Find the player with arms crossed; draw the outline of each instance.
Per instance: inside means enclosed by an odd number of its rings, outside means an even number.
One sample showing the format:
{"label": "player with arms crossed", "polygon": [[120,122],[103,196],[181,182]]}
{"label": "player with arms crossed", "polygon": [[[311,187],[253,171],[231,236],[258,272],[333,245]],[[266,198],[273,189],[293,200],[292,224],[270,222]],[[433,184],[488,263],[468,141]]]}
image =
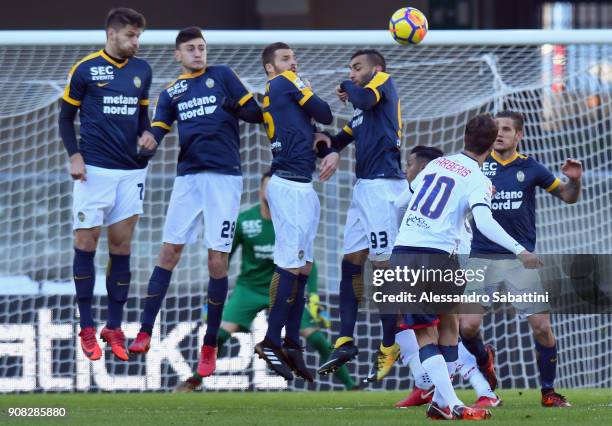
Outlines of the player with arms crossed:
{"label": "player with arms crossed", "polygon": [[[393,203],[408,186],[401,168],[401,118],[400,101],[392,78],[386,71],[385,59],[381,53],[372,49],[355,51],[350,60],[350,79],[342,82],[336,93],[342,101],[350,101],[354,108],[353,117],[343,129],[331,139],[332,148],[340,151],[354,140],[356,153],[355,171],[357,179],[353,189],[353,197],[348,211],[344,233],[344,254],[341,267],[340,300],[341,329],[330,359],[319,368],[319,374],[329,374],[359,354],[353,338],[359,305],[363,291],[362,269],[365,261],[369,258],[375,268],[386,268],[398,230],[399,212]],[[383,339],[376,356],[375,364],[369,379],[373,381],[380,380],[388,373],[399,354],[399,346],[395,344],[396,315],[380,315],[383,326]],[[328,140],[327,135],[317,134],[317,139]]]}
{"label": "player with arms crossed", "polygon": [[[401,357],[404,366],[409,366],[410,371],[414,378],[414,387],[408,396],[394,405],[398,408],[403,408],[427,404],[432,401],[434,390],[431,380],[423,368],[419,358],[419,346],[413,329],[404,329],[404,324],[400,324],[400,330],[396,335],[396,341],[400,347]],[[468,381],[477,395],[477,401],[474,405],[481,407],[494,407],[501,404],[501,400],[491,389],[487,381],[476,365],[476,361],[460,341],[458,346],[459,360],[458,372],[464,381]],[[409,183],[413,182],[417,175],[432,161],[444,155],[440,149],[434,147],[418,145],[411,150],[408,159],[406,171],[406,177]],[[460,239],[458,251],[459,256],[469,255],[472,236],[471,228],[466,220]],[[409,188],[395,203],[399,210],[405,213],[410,196]]]}
{"label": "player with arms crossed", "polygon": [[[269,207],[265,197],[265,192],[271,173],[267,171],[262,178],[259,191],[259,203],[238,215],[235,236],[230,257],[241,247],[241,265],[235,288],[224,309],[222,321],[217,340],[219,351],[234,332],[249,332],[253,321],[259,312],[269,307],[269,290],[271,278],[275,269],[273,255],[275,237]],[[328,357],[331,351],[330,344],[318,326],[321,322],[329,328],[329,321],[321,311],[318,293],[316,263],[314,263],[307,284],[309,298],[308,309],[305,309],[301,320],[300,335],[305,338],[309,345],[317,350],[322,358]],[[202,382],[202,377],[195,372],[193,376],[182,382],[176,388],[176,392],[190,392],[198,388]],[[344,384],[347,390],[354,389],[356,385],[345,367],[338,372],[337,376]]]}
{"label": "player with arms crossed", "polygon": [[[509,236],[493,218],[490,208],[492,188],[491,183],[481,172],[480,166],[489,154],[498,132],[497,126],[491,115],[483,114],[472,118],[466,125],[463,152],[431,161],[410,186],[413,191],[395,243],[390,266],[426,271],[460,271],[455,254],[467,214],[471,211],[476,224],[483,233],[519,257],[526,267],[535,268],[541,265],[540,260]],[[434,313],[430,302],[407,304],[405,319],[408,327],[414,329],[419,346],[419,357],[423,368],[430,378],[435,388],[433,400],[427,411],[427,416],[434,419],[464,419],[481,420],[491,417],[487,409],[466,407],[457,397],[449,377],[455,373],[458,356],[458,315],[453,312],[454,306],[436,304]],[[410,284],[422,294],[417,296],[417,301],[426,291],[441,296],[464,290],[453,282],[421,280]]]}
{"label": "player with arms crossed", "polygon": [[[128,361],[124,335],[121,329],[123,308],[129,294],[131,240],[139,215],[143,213],[144,188],[149,154],[140,155],[138,137],[151,126],[148,115],[149,92],[152,76],[151,68],[144,60],[134,57],[139,47],[139,38],[145,27],[145,17],[129,8],[117,8],[110,11],[106,18],[106,44],[104,49],[83,58],[70,70],[68,83],[64,91],[59,120],[60,135],[70,158],[70,175],[74,179],[73,202],[73,228],[75,232],[73,272],[80,318],[80,341],[83,352],[91,360],[100,359],[102,352],[95,336],[95,326],[91,309],[95,278],[94,259],[102,225],[107,225],[109,256],[106,279],[108,298],[108,316],[106,325],[99,336],[109,344],[114,355],[121,360]],[[74,120],[80,109],[80,142],[77,142]],[[153,144],[142,143],[140,148],[150,154]]]}
{"label": "player with arms crossed", "polygon": [[163,235],[163,242],[157,264],[151,275],[141,319],[141,330],[129,348],[131,353],[145,353],[149,350],[153,326],[170,283],[172,271],[178,263],[185,244],[195,242],[204,221],[204,240],[208,250],[208,268],[209,272],[208,297],[209,312],[206,332],[197,369],[202,378],[211,375],[216,368],[217,336],[228,288],[228,254],[231,249],[240,203],[242,184],[239,149],[240,144],[239,119],[253,123],[261,122],[261,111],[250,93],[231,69],[225,65],[208,66],[207,61],[207,46],[199,27],[189,27],[180,31],[176,38],[175,59],[181,63],[183,73],[160,94],[151,131],[144,134],[142,138],[158,145],[177,120],[180,150],[178,158],[177,172],[167,212]]}
{"label": "player with arms crossed", "polygon": [[[577,203],[581,188],[582,165],[578,160],[567,159],[560,171],[570,180],[562,182],[541,164],[534,159],[518,153],[517,148],[523,136],[524,120],[522,113],[512,111],[502,111],[495,115],[499,130],[491,155],[483,164],[484,173],[490,177],[497,191],[492,203],[494,208],[493,216],[507,232],[529,250],[534,250],[536,242],[535,208],[536,188],[540,187],[569,204]],[[522,294],[526,291],[544,293],[539,274],[535,271],[522,268],[506,249],[488,238],[475,227],[469,264],[471,269],[486,268],[487,272],[483,283],[469,283],[468,291],[483,292],[485,287],[505,282],[508,291]],[[556,340],[552,330],[548,304],[524,303],[514,303],[515,308],[522,314],[526,315],[536,343],[537,363],[540,375],[542,397],[541,404],[546,407],[566,407],[570,405],[563,396],[554,391],[557,362]],[[491,345],[485,346],[479,333],[486,306],[470,306],[470,313],[462,314],[460,324],[461,337],[466,347],[476,358],[478,365],[494,390],[497,384],[494,366],[494,354]]]}
{"label": "player with arms crossed", "polygon": [[[333,119],[329,105],[318,97],[297,75],[297,61],[293,50],[285,43],[277,42],[265,47],[262,52],[262,63],[268,78],[263,102],[266,131],[271,143],[273,158],[271,170],[273,174],[268,184],[266,196],[269,204],[276,238],[274,253],[275,270],[270,284],[270,306],[267,332],[264,340],[255,346],[255,351],[268,365],[272,370],[287,380],[293,379],[292,369],[302,378],[312,381],[313,377],[305,365],[299,340],[299,331],[304,305],[304,292],[312,266],[314,246],[320,214],[320,203],[312,184],[312,175],[315,169],[317,154],[313,149],[314,134],[311,119],[323,124],[330,124]],[[324,180],[333,174],[338,162],[338,154],[334,152],[320,152],[320,156],[325,156],[321,165],[320,179]],[[281,348],[281,329],[286,326],[285,338]]]}

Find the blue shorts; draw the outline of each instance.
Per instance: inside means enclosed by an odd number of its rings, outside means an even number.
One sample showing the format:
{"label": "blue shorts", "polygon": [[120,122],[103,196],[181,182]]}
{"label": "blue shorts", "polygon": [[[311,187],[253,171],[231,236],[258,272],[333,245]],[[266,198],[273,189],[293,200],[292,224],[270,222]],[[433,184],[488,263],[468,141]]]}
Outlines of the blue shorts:
{"label": "blue shorts", "polygon": [[403,322],[399,328],[414,329],[418,329],[437,326],[440,320],[438,314],[403,314]]}

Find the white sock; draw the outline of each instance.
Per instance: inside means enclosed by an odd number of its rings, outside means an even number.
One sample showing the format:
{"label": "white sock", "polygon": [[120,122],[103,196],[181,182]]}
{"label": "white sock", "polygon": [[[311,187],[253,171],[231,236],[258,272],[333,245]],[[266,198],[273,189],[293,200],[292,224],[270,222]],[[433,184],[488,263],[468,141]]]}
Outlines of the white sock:
{"label": "white sock", "polygon": [[[414,354],[418,355],[419,347],[414,331],[410,329],[408,329],[400,332],[395,335],[395,339],[396,343],[400,346],[400,351],[403,364],[405,366],[409,365],[410,360]],[[412,373],[416,375],[415,371]]]}
{"label": "white sock", "polygon": [[478,368],[475,357],[467,350],[461,342],[459,342],[459,360],[461,364],[460,373],[464,381],[469,381],[469,382],[476,393],[478,398],[485,396],[493,398],[497,398],[495,394],[491,389],[487,381]]}
{"label": "white sock", "polygon": [[438,388],[434,388],[434,393],[432,399],[432,401],[436,403],[440,408],[444,408],[448,407],[448,405],[444,399],[443,400],[441,393],[436,389]]}
{"label": "white sock", "polygon": [[451,380],[452,381],[456,373],[458,365],[458,361],[453,361],[451,362],[446,362],[447,366],[447,370],[449,375],[449,377]]}
{"label": "white sock", "polygon": [[431,379],[437,392],[439,392],[442,398],[451,409],[459,405],[464,405],[462,401],[458,399],[448,375],[448,371],[445,360],[441,354],[437,354],[428,358],[421,364]]}
{"label": "white sock", "polygon": [[420,361],[418,351],[409,359],[408,364],[411,372],[415,380],[415,384],[418,388],[426,390],[430,388],[433,384],[430,378],[423,368]]}

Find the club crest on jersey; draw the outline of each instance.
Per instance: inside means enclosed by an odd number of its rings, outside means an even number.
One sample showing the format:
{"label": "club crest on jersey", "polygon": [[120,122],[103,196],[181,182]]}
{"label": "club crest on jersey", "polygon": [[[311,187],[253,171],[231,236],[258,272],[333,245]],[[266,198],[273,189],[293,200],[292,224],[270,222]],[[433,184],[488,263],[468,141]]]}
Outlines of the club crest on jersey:
{"label": "club crest on jersey", "polygon": [[299,90],[302,90],[306,88],[306,86],[304,82],[298,77],[294,80],[294,83]]}
{"label": "club crest on jersey", "polygon": [[134,85],[136,88],[140,88],[142,83],[140,78],[137,76],[135,76],[133,80]]}
{"label": "club crest on jersey", "polygon": [[205,82],[205,85],[209,88],[213,88],[215,84],[214,80],[211,78],[207,78]]}
{"label": "club crest on jersey", "polygon": [[84,222],[85,218],[85,214],[81,211],[79,211],[77,215],[78,219],[80,222]]}
{"label": "club crest on jersey", "polygon": [[519,182],[523,182],[525,180],[525,176],[524,172],[519,170],[516,174],[517,181]]}
{"label": "club crest on jersey", "polygon": [[298,253],[298,259],[301,260],[304,258],[304,252],[305,251],[301,250]]}

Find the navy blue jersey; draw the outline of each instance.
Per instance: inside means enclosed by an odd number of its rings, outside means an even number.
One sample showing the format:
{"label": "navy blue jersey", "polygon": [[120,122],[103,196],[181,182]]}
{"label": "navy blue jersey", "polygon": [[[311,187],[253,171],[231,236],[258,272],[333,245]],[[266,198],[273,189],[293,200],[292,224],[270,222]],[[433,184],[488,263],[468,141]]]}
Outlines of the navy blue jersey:
{"label": "navy blue jersey", "polygon": [[68,83],[64,91],[63,100],[80,108],[80,139],[79,149],[87,165],[113,169],[136,169],[146,167],[147,160],[137,156],[137,144],[139,128],[139,113],[141,105],[148,108],[152,72],[148,63],[142,59],[134,57],[119,63],[114,60],[102,50],[87,56],[75,64],[70,71]]}
{"label": "navy blue jersey", "polygon": [[195,73],[181,75],[161,92],[155,111],[152,127],[159,127],[167,131],[171,130],[172,122],[177,121],[180,149],[177,167],[178,176],[208,171],[214,171],[222,174],[241,175],[240,156],[240,139],[238,118],[220,106],[224,97],[233,98],[242,106],[253,97],[233,71],[227,65],[209,66]]}
{"label": "navy blue jersey", "polygon": [[[355,108],[353,117],[342,130],[344,132],[353,137],[355,141],[356,177],[364,179],[387,178],[406,178],[401,169],[401,154],[400,150],[402,125],[400,101],[393,81],[389,74],[382,72],[377,72],[365,87],[373,91],[377,102],[372,106],[366,109]],[[343,84],[351,84],[350,81]]]}
{"label": "navy blue jersey", "polygon": [[285,71],[269,80],[266,85],[266,90],[263,102],[263,118],[267,133],[270,140],[273,157],[272,170],[275,175],[286,178],[294,178],[310,180],[315,169],[316,154],[313,148],[314,133],[311,123],[311,115],[305,109],[305,104],[314,98],[316,103],[322,103],[329,113],[331,122],[331,112],[328,105],[319,99],[310,88],[306,86],[293,71]]}
{"label": "navy blue jersey", "polygon": [[[536,220],[535,216],[536,198],[536,187],[540,187],[549,192],[557,188],[560,182],[547,168],[532,158],[516,153],[510,160],[502,161],[493,152],[483,164],[482,170],[484,174],[490,178],[495,188],[496,192],[492,200],[491,205],[494,219],[501,225],[504,230],[529,251],[534,251],[536,242]],[[484,237],[473,223],[473,236],[471,250],[471,254],[512,254],[507,250]]]}

